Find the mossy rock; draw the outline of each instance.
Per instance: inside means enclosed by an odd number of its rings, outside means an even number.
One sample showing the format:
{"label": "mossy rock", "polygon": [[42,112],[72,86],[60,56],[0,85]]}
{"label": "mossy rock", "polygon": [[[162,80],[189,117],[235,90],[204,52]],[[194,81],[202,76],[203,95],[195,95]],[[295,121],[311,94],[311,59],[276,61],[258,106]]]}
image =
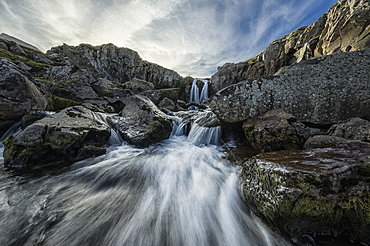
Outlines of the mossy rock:
{"label": "mossy rock", "polygon": [[50,95],[47,107],[46,106],[46,111],[59,111],[66,108],[80,105],[83,103],[72,100],[56,96],[52,94],[50,94]]}

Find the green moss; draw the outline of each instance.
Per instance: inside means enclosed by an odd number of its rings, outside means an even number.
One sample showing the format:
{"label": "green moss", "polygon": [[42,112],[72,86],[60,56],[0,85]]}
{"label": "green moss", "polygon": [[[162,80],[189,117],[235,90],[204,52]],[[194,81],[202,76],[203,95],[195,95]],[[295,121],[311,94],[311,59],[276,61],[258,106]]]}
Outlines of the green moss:
{"label": "green moss", "polygon": [[114,96],[113,92],[108,89],[106,89],[103,96],[108,97],[113,97]]}
{"label": "green moss", "polygon": [[249,126],[244,128],[244,133],[248,135],[249,137],[255,129],[255,126],[253,125]]}
{"label": "green moss", "polygon": [[67,99],[50,94],[50,96],[47,107],[46,108],[47,111],[59,111],[66,108],[74,106],[81,105],[82,103],[83,102],[78,102],[73,100]]}
{"label": "green moss", "polygon": [[319,36],[316,36],[310,39],[309,41],[312,41],[317,39],[321,36],[317,35]]}
{"label": "green moss", "polygon": [[253,58],[252,58],[248,60],[247,59],[247,64],[250,65],[251,65],[255,64],[257,60],[257,56]]}
{"label": "green moss", "polygon": [[45,77],[34,77],[35,80],[44,84],[49,84],[56,85],[58,82],[55,81],[50,79],[46,79]]}
{"label": "green moss", "polygon": [[38,72],[36,71],[40,71],[48,67],[50,67],[50,65],[48,64],[41,63],[19,55],[14,54],[6,50],[0,48],[0,57],[2,57],[6,58],[10,60],[16,64],[18,64],[22,62],[24,63],[32,69],[31,71]]}

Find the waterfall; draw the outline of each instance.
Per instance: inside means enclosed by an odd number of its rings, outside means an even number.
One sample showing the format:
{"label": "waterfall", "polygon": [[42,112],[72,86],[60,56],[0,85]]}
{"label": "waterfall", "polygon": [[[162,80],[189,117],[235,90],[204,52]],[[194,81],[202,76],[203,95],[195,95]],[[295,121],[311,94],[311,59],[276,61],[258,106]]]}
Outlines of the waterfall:
{"label": "waterfall", "polygon": [[[81,245],[134,246],[192,246],[196,245],[209,246],[286,246],[290,245],[280,236],[273,232],[254,216],[239,194],[238,185],[238,177],[241,167],[233,166],[225,157],[223,146],[217,146],[220,142],[220,127],[205,127],[193,122],[188,137],[186,137],[186,127],[191,125],[174,116],[173,133],[170,139],[144,149],[137,148],[124,144],[120,144],[122,140],[116,131],[112,130],[110,146],[105,155],[81,161],[63,169],[45,173],[41,175],[25,175],[14,178],[14,174],[0,169],[0,213],[2,218],[0,222],[0,245],[6,246],[25,245],[41,245],[45,246],[64,245],[74,246]],[[188,112],[193,115],[201,115],[209,117],[208,113]],[[99,119],[104,120],[104,115],[99,115]]]}
{"label": "waterfall", "polygon": [[197,104],[200,104],[199,91],[199,89],[196,83],[197,83],[197,79],[194,79],[192,83],[192,86],[190,92],[190,102],[193,102]]}
{"label": "waterfall", "polygon": [[202,80],[204,84],[200,95],[200,103],[204,102],[202,101],[208,99],[208,81],[206,80]]}

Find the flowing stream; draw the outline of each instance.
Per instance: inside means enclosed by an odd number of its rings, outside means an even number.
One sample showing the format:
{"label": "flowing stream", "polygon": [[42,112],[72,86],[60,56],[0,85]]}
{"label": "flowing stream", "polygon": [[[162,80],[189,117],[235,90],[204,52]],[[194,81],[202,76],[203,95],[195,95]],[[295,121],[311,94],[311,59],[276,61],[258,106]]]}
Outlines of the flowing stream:
{"label": "flowing stream", "polygon": [[223,147],[212,144],[219,135],[219,130],[196,127],[190,137],[181,136],[180,121],[170,139],[145,149],[138,149],[123,143],[118,134],[113,131],[107,154],[96,158],[91,158],[77,163],[58,171],[50,171],[39,175],[35,174],[19,175],[0,168],[0,245],[5,246],[33,245],[64,246],[120,245],[161,246],[165,245],[180,246],[239,246],[290,245],[285,240],[271,231],[251,213],[239,193],[238,175],[241,167],[233,166],[225,157]]}

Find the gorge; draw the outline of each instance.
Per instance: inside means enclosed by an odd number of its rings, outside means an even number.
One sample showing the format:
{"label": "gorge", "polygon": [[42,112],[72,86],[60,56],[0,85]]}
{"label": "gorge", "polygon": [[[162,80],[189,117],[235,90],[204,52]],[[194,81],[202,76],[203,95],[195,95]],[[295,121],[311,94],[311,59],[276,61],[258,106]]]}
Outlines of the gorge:
{"label": "gorge", "polygon": [[110,44],[95,46],[84,44],[73,46],[65,44],[50,49],[46,54],[23,42],[0,38],[0,133],[1,137],[0,200],[0,245],[256,245],[370,245],[370,2],[365,0],[338,0],[324,16],[310,26],[303,27],[273,42],[259,55],[244,62],[223,65],[210,79],[182,77],[176,72],[141,59],[137,52]]}

